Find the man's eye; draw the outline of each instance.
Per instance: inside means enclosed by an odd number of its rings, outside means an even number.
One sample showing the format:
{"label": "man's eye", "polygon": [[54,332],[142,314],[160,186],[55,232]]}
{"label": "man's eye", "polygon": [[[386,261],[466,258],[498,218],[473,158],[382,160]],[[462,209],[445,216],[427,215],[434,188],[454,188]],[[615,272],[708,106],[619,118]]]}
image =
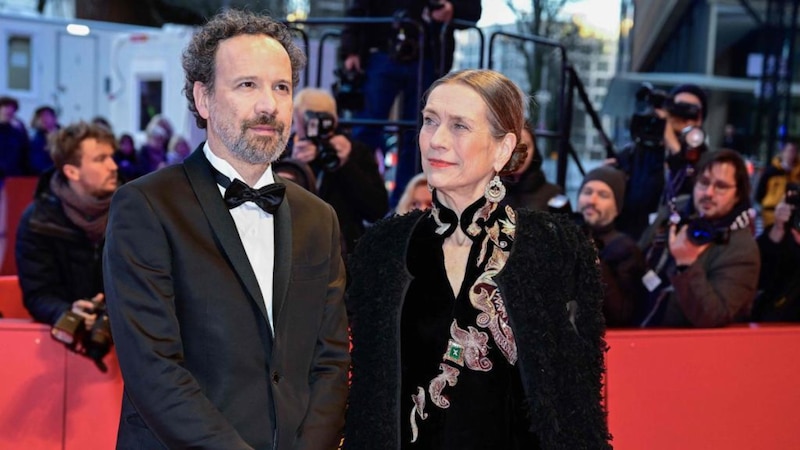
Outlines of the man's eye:
{"label": "man's eye", "polygon": [[291,92],[291,86],[287,84],[280,84],[276,86],[275,89],[280,91]]}
{"label": "man's eye", "polygon": [[431,118],[429,117],[423,117],[423,125],[427,126],[431,126],[435,125],[435,121]]}

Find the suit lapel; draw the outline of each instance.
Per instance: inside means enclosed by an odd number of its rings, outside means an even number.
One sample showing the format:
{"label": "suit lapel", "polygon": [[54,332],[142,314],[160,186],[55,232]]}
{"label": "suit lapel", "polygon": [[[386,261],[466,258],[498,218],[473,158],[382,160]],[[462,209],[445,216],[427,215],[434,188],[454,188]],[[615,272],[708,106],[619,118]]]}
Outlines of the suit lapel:
{"label": "suit lapel", "polygon": [[293,259],[292,254],[293,250],[292,245],[292,225],[290,204],[292,188],[291,183],[277,176],[276,181],[281,182],[287,186],[286,195],[275,216],[274,227],[275,225],[275,261],[273,279],[273,322],[277,333],[278,321],[280,317],[280,313],[287,295],[290,276]]}
{"label": "suit lapel", "polygon": [[[268,327],[269,321],[263,297],[254,272],[245,251],[234,222],[220,193],[212,172],[212,166],[203,153],[202,145],[184,161],[184,167],[188,178],[218,242],[222,250],[253,300],[261,312]],[[278,255],[276,250],[276,266],[277,268]]]}

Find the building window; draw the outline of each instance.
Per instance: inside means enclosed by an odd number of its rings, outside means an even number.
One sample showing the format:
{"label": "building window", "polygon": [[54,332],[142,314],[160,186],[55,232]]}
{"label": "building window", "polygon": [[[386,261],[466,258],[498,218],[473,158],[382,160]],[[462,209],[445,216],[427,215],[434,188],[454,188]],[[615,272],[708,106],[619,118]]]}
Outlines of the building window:
{"label": "building window", "polygon": [[6,63],[7,71],[7,89],[11,90],[30,91],[32,87],[31,78],[32,73],[31,68],[31,38],[27,36],[13,35],[8,37],[7,46],[7,59]]}
{"label": "building window", "polygon": [[598,71],[607,71],[609,66],[607,61],[599,61],[597,67]]}

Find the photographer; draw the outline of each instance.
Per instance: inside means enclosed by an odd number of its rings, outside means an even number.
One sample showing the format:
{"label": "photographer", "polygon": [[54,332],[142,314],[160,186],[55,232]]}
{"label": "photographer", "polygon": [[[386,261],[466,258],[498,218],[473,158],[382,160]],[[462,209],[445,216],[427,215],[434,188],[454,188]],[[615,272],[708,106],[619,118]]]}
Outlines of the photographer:
{"label": "photographer", "polygon": [[670,211],[663,212],[644,234],[644,253],[649,270],[642,279],[649,292],[645,315],[641,322],[641,326],[708,327],[722,326],[747,318],[756,292],[760,259],[751,230],[749,177],[743,160],[736,152],[728,150],[705,154],[698,164],[692,196],[682,196],[670,204]]}
{"label": "photographer", "polygon": [[[680,195],[691,193],[693,167],[702,153],[706,152],[705,137],[702,126],[706,111],[706,95],[698,86],[686,84],[678,86],[668,93],[654,89],[647,83],[636,92],[637,110],[631,120],[630,131],[633,142],[624,148],[611,162],[628,175],[625,203],[627,208],[621,211],[617,221],[618,229],[638,240],[649,223],[650,214],[655,214],[660,205]],[[668,169],[665,175],[665,161]]]}
{"label": "photographer", "polygon": [[692,190],[694,172],[694,166],[706,150],[705,135],[702,126],[707,113],[707,97],[705,93],[700,87],[690,84],[683,84],[672,89],[664,105],[666,125],[664,131],[664,146],[666,150],[666,161],[668,170],[665,191],[665,200],[668,201],[682,194],[690,194]]}
{"label": "photographer", "polygon": [[775,207],[774,222],[757,240],[762,262],[759,284],[760,294],[754,303],[752,317],[752,321],[776,321],[781,322],[800,321],[800,193],[797,185],[789,185],[785,195]]}
{"label": "photographer", "polygon": [[287,154],[292,158],[309,164],[316,176],[318,196],[333,206],[337,214],[345,243],[345,252],[352,252],[357,239],[363,234],[365,227],[364,222],[373,222],[383,217],[388,210],[388,198],[377,164],[369,147],[338,132],[335,100],[329,92],[320,89],[304,88],[295,95],[294,120],[295,134],[290,140]]}
{"label": "photographer", "polygon": [[[448,72],[452,66],[455,43],[452,27],[448,25],[454,18],[475,23],[480,19],[482,8],[480,0],[353,0],[345,13],[349,17],[398,18],[394,24],[349,24],[342,32],[341,53],[345,70],[365,73],[364,95],[366,101],[363,109],[356,114],[361,119],[386,120],[397,96],[403,94],[400,118],[407,121],[416,121],[419,115],[418,99],[436,78]],[[395,179],[396,185],[392,195],[392,204],[396,204],[406,184],[416,173],[416,129],[403,130]],[[353,136],[371,147],[386,150],[382,137],[383,130],[379,127],[362,126],[354,128]],[[416,24],[402,22],[403,17],[423,25],[424,31],[424,49],[419,49],[419,33]],[[424,55],[422,63],[422,81],[418,75],[420,54]],[[422,92],[418,92],[418,81],[420,81]]]}
{"label": "photographer", "polygon": [[104,127],[82,122],[61,129],[54,137],[50,145],[54,168],[40,176],[33,203],[24,211],[17,231],[16,244],[16,258],[24,305],[36,321],[54,325],[70,311],[75,315],[71,319],[83,320],[85,329],[90,331],[98,318],[96,309],[102,309],[103,291],[101,257],[111,196],[118,186],[117,166],[113,159],[116,138]]}

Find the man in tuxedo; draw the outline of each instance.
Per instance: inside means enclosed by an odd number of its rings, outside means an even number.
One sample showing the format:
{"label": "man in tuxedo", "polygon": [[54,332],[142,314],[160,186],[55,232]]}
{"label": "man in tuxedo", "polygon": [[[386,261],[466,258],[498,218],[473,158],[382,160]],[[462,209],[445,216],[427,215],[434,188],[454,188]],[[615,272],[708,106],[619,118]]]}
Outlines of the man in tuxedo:
{"label": "man in tuxedo", "polygon": [[340,255],[338,223],[333,209],[307,191],[274,175],[270,165],[280,154],[288,139],[292,114],[292,93],[306,59],[284,26],[266,17],[230,9],[213,18],[194,35],[184,54],[185,94],[199,126],[207,129],[207,141],[183,162],[138,179],[119,190],[112,201],[104,265],[107,301],[125,387],[118,438],[118,449],[328,449],[337,447],[343,422],[347,390],[348,351],[346,314],[343,303],[344,269]]}

